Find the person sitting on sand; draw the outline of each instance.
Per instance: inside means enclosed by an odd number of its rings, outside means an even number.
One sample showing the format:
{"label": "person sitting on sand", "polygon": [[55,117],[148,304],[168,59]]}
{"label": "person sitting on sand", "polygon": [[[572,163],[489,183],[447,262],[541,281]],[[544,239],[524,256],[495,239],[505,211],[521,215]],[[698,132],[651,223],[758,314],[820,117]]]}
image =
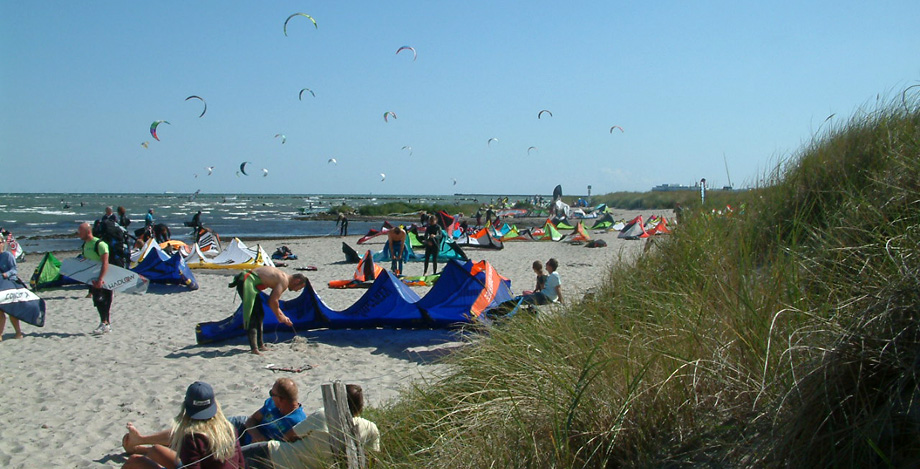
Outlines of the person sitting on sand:
{"label": "person sitting on sand", "polygon": [[[6,250],[6,241],[0,236],[0,277],[10,280],[14,282],[21,283],[18,277],[18,272],[15,258],[12,253]],[[15,332],[14,339],[19,339],[23,338],[19,319],[11,315],[10,320]],[[0,341],[2,341],[2,335],[5,328],[7,314],[0,307]]]}
{"label": "person sitting on sand", "polygon": [[304,288],[308,283],[306,277],[302,274],[288,274],[273,266],[262,266],[255,269],[240,272],[228,286],[235,287],[243,303],[244,321],[244,327],[247,331],[252,354],[258,354],[267,350],[263,341],[263,326],[264,312],[261,301],[258,301],[258,292],[267,288],[271,289],[268,302],[279,323],[289,326],[293,325],[291,320],[280,310],[279,302],[282,294],[285,290],[298,291]]}
{"label": "person sitting on sand", "polygon": [[[271,441],[251,444],[243,447],[243,453],[248,467],[255,469],[270,469],[274,467],[289,467],[322,468],[328,467],[332,458],[326,417],[322,409],[313,413],[303,421],[294,426],[293,430],[297,436],[296,442]],[[380,433],[376,424],[360,416],[364,407],[363,391],[360,385],[348,384],[346,390],[349,409],[356,428],[357,443],[363,447],[366,452],[380,452]],[[373,455],[368,453],[369,459]]]}
{"label": "person sitting on sand", "polygon": [[[188,387],[182,409],[176,418],[172,429],[164,432],[156,443],[143,448],[143,454],[133,454],[122,468],[162,468],[175,469],[180,467],[193,468],[226,469],[245,468],[245,462],[233,428],[222,412],[210,385],[203,382],[195,382]],[[125,447],[133,428],[129,422],[129,434],[122,440]]]}
{"label": "person sitting on sand", "polygon": [[[276,440],[296,441],[298,435],[291,429],[307,417],[298,399],[298,388],[295,382],[289,378],[280,378],[275,381],[263,406],[250,416],[232,416],[227,420],[237,440],[241,440],[244,444]],[[122,440],[122,445],[127,453],[144,454],[154,445],[167,445],[173,438],[174,430],[165,430],[143,436],[131,422],[126,425],[127,431]]]}
{"label": "person sitting on sand", "polygon": [[543,265],[541,261],[537,260],[533,262],[532,267],[536,275],[536,282],[534,290],[521,292],[524,295],[529,295],[540,291],[544,289],[547,277],[543,270]]}
{"label": "person sitting on sand", "polygon": [[561,280],[557,271],[558,265],[558,261],[552,257],[546,263],[546,269],[548,273],[545,282],[544,288],[529,295],[523,295],[522,302],[526,304],[533,304],[542,305],[551,303],[557,301],[560,303],[564,303],[561,287]]}

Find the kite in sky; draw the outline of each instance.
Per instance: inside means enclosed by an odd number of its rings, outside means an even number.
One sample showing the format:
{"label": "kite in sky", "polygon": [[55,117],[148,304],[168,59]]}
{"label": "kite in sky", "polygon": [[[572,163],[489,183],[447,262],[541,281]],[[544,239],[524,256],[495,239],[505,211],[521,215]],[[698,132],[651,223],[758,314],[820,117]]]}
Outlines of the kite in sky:
{"label": "kite in sky", "polygon": [[412,153],[413,151],[411,146],[404,146],[403,145],[402,150],[408,150],[409,152],[409,156],[412,156]]}
{"label": "kite in sky", "polygon": [[329,163],[333,163],[333,164],[337,165],[337,160],[334,158],[329,158],[329,161],[328,159],[327,164]]}
{"label": "kite in sky", "polygon": [[390,117],[390,116],[395,119],[397,118],[396,114],[394,112],[390,111],[386,111],[383,115],[385,122],[388,122],[388,117]]}
{"label": "kite in sky", "polygon": [[157,135],[157,127],[162,123],[170,124],[171,125],[168,121],[162,120],[157,120],[152,123],[150,128],[150,132],[153,137],[158,141],[159,141],[159,139]]}
{"label": "kite in sky", "polygon": [[380,173],[381,178],[381,182],[385,181],[386,177],[387,176],[383,173]]}
{"label": "kite in sky", "polygon": [[289,21],[296,16],[302,16],[308,18],[314,25],[316,30],[317,28],[318,30],[318,26],[316,21],[309,15],[305,13],[294,13],[287,18],[284,24],[283,31],[284,29],[284,35],[287,36],[287,33],[286,28]]}
{"label": "kite in sky", "polygon": [[490,146],[492,141],[498,141],[498,138],[492,137],[493,138],[489,138],[487,142],[487,145]]}
{"label": "kite in sky", "polygon": [[315,99],[315,93],[311,90],[307,88],[304,88],[300,90],[299,95],[299,100],[302,100],[302,98],[304,91],[308,91]]}
{"label": "kite in sky", "polygon": [[141,143],[141,146],[145,147],[143,148],[148,148],[149,146],[149,141],[145,141]]}
{"label": "kite in sky", "polygon": [[207,169],[208,173],[208,177],[209,176],[211,175],[214,168],[215,168],[214,166],[211,166],[204,168]]}
{"label": "kite in sky", "polygon": [[194,95],[193,95],[186,98],[185,101],[187,101],[194,98],[199,100],[203,103],[204,107],[202,112],[199,116],[199,118],[203,117],[207,110],[207,105],[204,99],[198,96]]}
{"label": "kite in sky", "polygon": [[247,161],[242,163],[241,163],[239,171],[240,172],[244,175],[248,175],[245,170],[245,167],[246,165],[252,163]]}
{"label": "kite in sky", "polygon": [[274,138],[282,137],[281,138],[281,142],[282,144],[286,143],[286,136],[283,134],[278,133],[280,134],[275,134]]}
{"label": "kite in sky", "polygon": [[263,173],[263,177],[267,177],[269,173],[268,169],[264,168],[262,168]]}
{"label": "kite in sky", "polygon": [[457,183],[457,180],[456,179],[452,179],[454,187]]}
{"label": "kite in sky", "polygon": [[553,116],[552,112],[544,109],[538,112],[538,119],[540,119],[543,113],[547,113],[551,117]]}
{"label": "kite in sky", "polygon": [[396,55],[397,54],[404,50],[408,50],[412,51],[413,55],[413,60],[414,62],[417,58],[417,53],[415,49],[413,47],[409,46],[402,46],[396,51]]}
{"label": "kite in sky", "polygon": [[538,148],[534,146],[530,146],[527,151],[528,155],[530,154],[531,150],[538,150]]}
{"label": "kite in sky", "polygon": [[618,126],[615,125],[615,126],[610,127],[610,133],[612,133],[614,129],[618,129],[623,133],[624,131],[622,127]]}

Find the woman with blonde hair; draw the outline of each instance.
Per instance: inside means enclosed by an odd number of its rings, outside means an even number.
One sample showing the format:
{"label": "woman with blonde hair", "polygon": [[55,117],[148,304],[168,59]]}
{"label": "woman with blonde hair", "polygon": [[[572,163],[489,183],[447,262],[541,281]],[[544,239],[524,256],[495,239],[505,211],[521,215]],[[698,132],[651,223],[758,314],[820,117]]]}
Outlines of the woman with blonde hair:
{"label": "woman with blonde hair", "polygon": [[135,454],[125,463],[124,468],[138,468],[175,469],[179,468],[206,469],[237,469],[246,467],[233,427],[223,414],[216,400],[211,386],[203,382],[196,382],[188,387],[183,406],[169,434],[169,447],[158,444],[151,445],[143,455]]}

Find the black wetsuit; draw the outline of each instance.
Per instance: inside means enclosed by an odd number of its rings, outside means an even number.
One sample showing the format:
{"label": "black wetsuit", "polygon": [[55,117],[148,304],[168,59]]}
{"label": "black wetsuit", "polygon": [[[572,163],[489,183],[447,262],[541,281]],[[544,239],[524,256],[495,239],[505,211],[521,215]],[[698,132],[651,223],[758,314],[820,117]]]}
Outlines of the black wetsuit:
{"label": "black wetsuit", "polygon": [[430,257],[432,259],[433,273],[437,274],[437,266],[438,256],[440,249],[440,243],[441,227],[436,224],[429,224],[425,230],[425,247],[424,270],[425,274],[427,274],[429,259]]}

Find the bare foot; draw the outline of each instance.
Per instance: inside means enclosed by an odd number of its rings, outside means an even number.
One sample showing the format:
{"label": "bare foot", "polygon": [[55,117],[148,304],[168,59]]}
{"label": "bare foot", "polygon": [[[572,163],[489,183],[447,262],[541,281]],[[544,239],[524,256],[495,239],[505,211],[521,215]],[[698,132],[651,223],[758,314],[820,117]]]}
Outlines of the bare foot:
{"label": "bare foot", "polygon": [[126,424],[127,433],[123,436],[122,445],[126,452],[127,453],[131,454],[139,452],[139,450],[141,435],[131,421]]}
{"label": "bare foot", "polygon": [[21,333],[17,333],[14,337],[14,339],[21,339],[25,336]]}
{"label": "bare foot", "polygon": [[269,351],[270,349],[270,348],[264,345],[259,348],[260,351]]}
{"label": "bare foot", "polygon": [[257,349],[253,349],[252,348],[251,353],[257,355],[262,355],[262,353]]}

